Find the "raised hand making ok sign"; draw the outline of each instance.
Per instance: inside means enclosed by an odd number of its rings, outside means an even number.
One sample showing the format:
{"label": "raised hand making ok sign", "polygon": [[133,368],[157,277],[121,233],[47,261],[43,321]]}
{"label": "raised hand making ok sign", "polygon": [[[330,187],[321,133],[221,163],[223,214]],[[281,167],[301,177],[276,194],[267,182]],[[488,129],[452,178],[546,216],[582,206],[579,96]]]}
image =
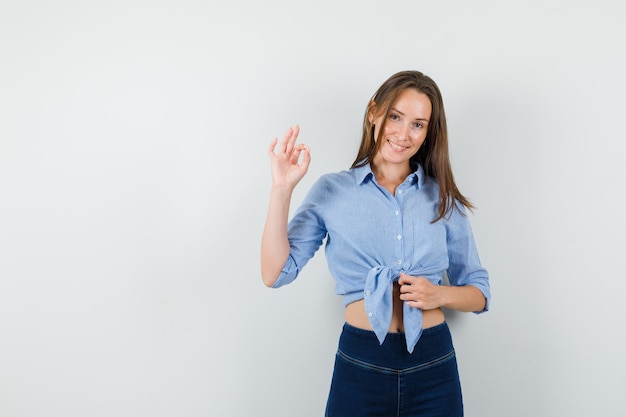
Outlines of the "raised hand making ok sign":
{"label": "raised hand making ok sign", "polygon": [[293,190],[297,184],[307,172],[310,162],[310,152],[308,147],[303,144],[295,144],[300,130],[298,124],[294,127],[290,127],[285,134],[282,142],[278,145],[278,138],[273,139],[268,150],[271,163],[273,187],[278,189]]}

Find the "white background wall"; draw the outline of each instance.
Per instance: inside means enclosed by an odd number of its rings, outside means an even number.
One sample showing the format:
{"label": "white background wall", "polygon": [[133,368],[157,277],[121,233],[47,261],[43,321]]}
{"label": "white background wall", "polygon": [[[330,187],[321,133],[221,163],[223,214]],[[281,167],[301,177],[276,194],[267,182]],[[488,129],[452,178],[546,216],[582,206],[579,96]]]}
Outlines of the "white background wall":
{"label": "white background wall", "polygon": [[491,270],[493,295],[492,311],[482,316],[451,314],[468,416],[626,416],[625,299],[626,230],[623,209],[626,94],[625,7],[622,1],[319,1],[63,1],[0,1],[0,417],[63,416],[322,416],[342,319],[342,299],[336,295],[321,251],[294,284],[281,290],[266,290],[260,280],[258,253],[270,182],[266,146],[292,124],[301,123],[301,139],[312,148],[312,168],[293,198],[295,206],[318,175],[347,168],[356,155],[364,107],[375,89],[392,73],[406,69],[420,69],[440,83],[447,108],[454,170],[460,187],[479,208],[471,219],[483,262]]}

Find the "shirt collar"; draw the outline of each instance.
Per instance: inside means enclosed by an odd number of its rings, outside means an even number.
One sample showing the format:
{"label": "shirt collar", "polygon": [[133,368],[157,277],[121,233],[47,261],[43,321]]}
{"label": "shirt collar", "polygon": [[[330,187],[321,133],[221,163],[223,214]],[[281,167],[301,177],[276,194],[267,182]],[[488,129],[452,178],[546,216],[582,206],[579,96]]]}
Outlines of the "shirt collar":
{"label": "shirt collar", "polygon": [[[366,164],[366,165],[352,169],[355,177],[356,183],[360,185],[367,179],[374,176],[370,164]],[[424,183],[424,179],[425,175],[421,164],[418,164],[417,170],[416,170],[407,177],[411,183],[416,185],[418,189],[422,187]]]}
{"label": "shirt collar", "polygon": [[357,184],[359,185],[363,183],[368,177],[373,176],[373,173],[369,164],[366,164],[366,165],[352,169]]}

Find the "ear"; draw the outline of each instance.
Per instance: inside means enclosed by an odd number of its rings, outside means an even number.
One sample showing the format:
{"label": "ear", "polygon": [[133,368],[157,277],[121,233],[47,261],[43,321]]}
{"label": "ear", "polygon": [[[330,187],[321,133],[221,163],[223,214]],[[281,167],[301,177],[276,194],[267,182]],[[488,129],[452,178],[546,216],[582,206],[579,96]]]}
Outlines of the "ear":
{"label": "ear", "polygon": [[373,101],[375,100],[371,100],[368,105],[368,109],[367,112],[368,116],[368,121],[373,124],[376,117],[376,109],[377,111],[376,103]]}

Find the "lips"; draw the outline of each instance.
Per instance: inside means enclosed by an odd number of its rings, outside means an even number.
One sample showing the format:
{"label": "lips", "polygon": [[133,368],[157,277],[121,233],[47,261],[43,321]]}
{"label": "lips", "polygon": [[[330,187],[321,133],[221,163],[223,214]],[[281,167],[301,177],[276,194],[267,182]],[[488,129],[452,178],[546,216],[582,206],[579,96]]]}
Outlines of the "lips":
{"label": "lips", "polygon": [[393,150],[396,151],[400,152],[405,150],[409,148],[408,147],[402,146],[395,143],[390,140],[387,140]]}

